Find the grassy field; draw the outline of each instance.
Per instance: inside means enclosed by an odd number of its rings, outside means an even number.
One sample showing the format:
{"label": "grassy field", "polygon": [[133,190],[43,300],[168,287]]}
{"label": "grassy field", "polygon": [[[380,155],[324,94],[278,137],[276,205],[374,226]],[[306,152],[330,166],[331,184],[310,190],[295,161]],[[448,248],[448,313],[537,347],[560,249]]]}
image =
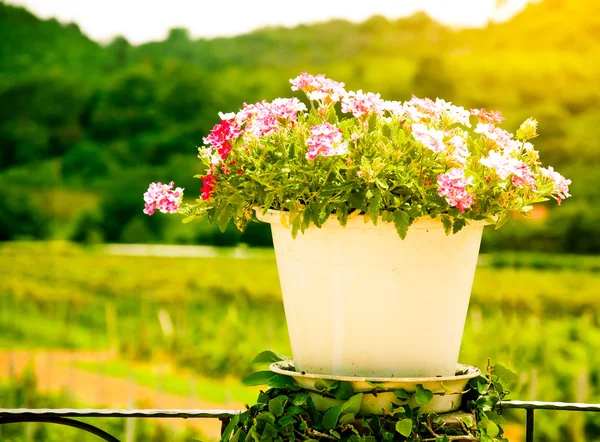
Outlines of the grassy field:
{"label": "grassy field", "polygon": [[[179,369],[199,378],[197,392],[214,402],[223,399],[223,393],[209,386],[211,379],[228,376],[227,386],[234,398],[248,399],[236,379],[250,370],[249,361],[261,350],[269,348],[286,354],[290,352],[274,257],[268,253],[252,259],[127,257],[106,255],[100,250],[85,250],[69,243],[4,243],[0,248],[0,348],[116,349],[122,361],[103,365],[102,372],[117,377],[133,376],[138,383],[156,385],[158,375],[140,368],[132,371],[131,366],[143,367],[142,362],[169,360]],[[461,362],[484,367],[488,358],[512,368],[520,375],[510,397],[525,399],[600,402],[600,258],[512,254],[487,256],[477,271],[460,357]],[[600,441],[600,416],[563,413],[539,413],[537,426],[539,441]],[[162,377],[161,384],[170,392],[183,394],[190,389],[177,375]],[[525,418],[520,412],[509,416],[518,423]],[[83,363],[81,368],[92,371],[95,366]]]}

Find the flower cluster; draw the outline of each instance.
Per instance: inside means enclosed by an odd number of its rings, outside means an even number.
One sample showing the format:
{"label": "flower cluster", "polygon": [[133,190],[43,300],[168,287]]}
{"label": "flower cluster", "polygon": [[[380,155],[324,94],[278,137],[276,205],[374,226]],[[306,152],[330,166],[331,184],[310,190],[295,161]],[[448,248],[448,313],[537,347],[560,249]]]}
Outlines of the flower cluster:
{"label": "flower cluster", "polygon": [[557,201],[559,205],[566,198],[570,197],[569,190],[569,185],[571,184],[571,180],[565,179],[562,175],[555,171],[551,165],[547,169],[542,167],[540,169],[541,175],[551,181],[553,185],[553,192],[557,197]]}
{"label": "flower cluster", "polygon": [[473,177],[466,178],[464,169],[451,169],[448,173],[438,175],[437,180],[438,186],[438,194],[443,197],[450,205],[458,208],[461,213],[462,213],[473,204],[473,195],[467,192],[466,187],[472,185]]}
{"label": "flower cluster", "polygon": [[360,90],[356,92],[350,91],[342,98],[341,105],[342,112],[347,113],[352,113],[354,117],[358,118],[375,113],[381,115],[385,107],[385,102],[381,98],[379,94],[370,93],[364,93]]}
{"label": "flower cluster", "polygon": [[147,191],[144,195],[145,207],[143,211],[146,214],[153,215],[156,209],[163,213],[176,213],[179,209],[183,195],[183,188],[178,187],[173,191],[174,183],[173,181],[168,184],[159,183],[151,183]]}
{"label": "flower cluster", "polygon": [[306,142],[308,149],[306,155],[306,159],[314,160],[318,155],[325,156],[342,155],[347,153],[348,143],[343,141],[342,131],[338,128],[326,122],[320,125],[314,126],[310,128],[311,137]]}
{"label": "flower cluster", "polygon": [[290,79],[293,91],[301,91],[305,92],[310,100],[321,101],[325,103],[334,103],[340,101],[342,97],[346,96],[346,91],[344,88],[344,83],[338,82],[327,78],[321,74],[314,76],[303,72],[301,75],[294,79]]}
{"label": "flower cluster", "polygon": [[[404,102],[384,100],[378,93],[345,90],[345,85],[324,76],[303,73],[290,81],[292,91],[303,91],[311,104],[309,109],[299,98],[283,98],[244,105],[238,112],[219,114],[220,121],[204,139],[204,146],[199,148],[199,156],[204,166],[200,196],[196,203],[183,206],[179,211],[192,218],[206,216],[224,228],[231,219],[241,228],[251,220],[256,207],[287,211],[293,233],[307,228],[311,223],[320,226],[331,216],[336,216],[343,225],[350,213],[361,213],[373,221],[393,222],[402,238],[415,218],[426,216],[443,219],[445,228],[454,224],[451,230],[458,231],[469,220],[484,220],[501,225],[513,210],[528,213],[531,204],[552,197],[560,203],[569,196],[569,181],[551,167],[543,168],[531,140],[537,136],[537,121],[528,118],[513,135],[499,126],[504,120],[500,112],[481,109],[468,110],[444,100],[414,97]],[[157,209],[171,213],[178,210],[183,190],[153,183],[145,195],[146,213],[151,214]]]}

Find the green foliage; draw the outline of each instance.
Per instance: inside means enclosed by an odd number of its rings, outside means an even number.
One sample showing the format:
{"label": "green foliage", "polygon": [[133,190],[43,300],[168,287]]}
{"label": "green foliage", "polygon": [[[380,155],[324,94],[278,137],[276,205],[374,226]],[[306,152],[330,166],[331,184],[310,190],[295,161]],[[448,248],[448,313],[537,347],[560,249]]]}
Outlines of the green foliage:
{"label": "green foliage", "polygon": [[[259,440],[264,441],[325,440],[355,441],[369,442],[379,440],[399,441],[442,440],[448,436],[466,435],[477,440],[507,442],[501,425],[507,423],[498,412],[500,400],[507,396],[505,386],[516,378],[515,374],[501,365],[493,367],[488,364],[488,373],[471,380],[463,402],[463,410],[473,417],[472,422],[464,424],[461,429],[448,426],[437,414],[422,412],[419,406],[412,408],[407,405],[398,406],[380,416],[363,416],[359,414],[364,393],[352,394],[342,402],[323,411],[318,411],[311,396],[311,392],[295,385],[291,376],[285,386],[273,386],[272,373],[262,371],[249,376],[257,385],[261,379],[270,389],[260,393],[256,404],[231,420],[223,431],[221,441]],[[427,405],[433,398],[433,393],[419,384],[414,394],[417,405]],[[321,387],[314,383],[320,394],[333,397],[334,386],[339,382],[321,380]],[[254,361],[267,362],[272,360],[272,353],[264,352]],[[397,390],[395,395],[407,400],[412,397],[403,390]]]}

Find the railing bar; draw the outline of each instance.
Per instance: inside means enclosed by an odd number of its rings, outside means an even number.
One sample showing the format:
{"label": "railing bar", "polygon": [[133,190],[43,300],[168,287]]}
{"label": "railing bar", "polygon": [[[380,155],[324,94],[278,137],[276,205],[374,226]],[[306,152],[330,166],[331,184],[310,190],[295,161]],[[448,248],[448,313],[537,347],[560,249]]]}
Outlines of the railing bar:
{"label": "railing bar", "polygon": [[534,409],[526,409],[526,442],[533,442],[534,440]]}
{"label": "railing bar", "polygon": [[600,412],[600,404],[567,403],[559,402],[524,401],[513,400],[509,401],[503,401],[499,404],[499,408],[506,409],[543,409],[548,410],[571,411],[581,411]]}
{"label": "railing bar", "polygon": [[116,409],[0,409],[0,417],[23,416],[50,417],[122,417],[149,418],[220,418],[230,418],[242,412],[239,410],[209,410],[179,409],[148,409],[138,410]]}
{"label": "railing bar", "polygon": [[107,442],[119,442],[119,440],[110,434],[101,429],[90,424],[72,419],[56,416],[28,416],[18,415],[20,416],[4,417],[5,418],[0,417],[0,425],[5,424],[28,423],[48,423],[68,426],[82,430],[97,436]]}

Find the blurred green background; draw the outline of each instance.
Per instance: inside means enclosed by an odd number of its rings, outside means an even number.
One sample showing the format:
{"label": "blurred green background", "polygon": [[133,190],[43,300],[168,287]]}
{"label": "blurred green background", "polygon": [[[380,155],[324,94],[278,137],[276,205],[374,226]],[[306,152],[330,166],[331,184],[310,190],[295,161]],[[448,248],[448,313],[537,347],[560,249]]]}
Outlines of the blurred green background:
{"label": "blurred green background", "polygon": [[[529,115],[538,119],[540,136],[534,141],[543,161],[573,180],[572,195],[559,209],[553,201],[537,207],[531,220],[516,219],[498,231],[486,231],[461,353],[461,362],[485,367],[488,356],[520,373],[512,398],[600,402],[600,256],[600,138],[600,18],[596,0],[545,0],[529,5],[508,21],[481,28],[456,30],[438,23],[422,13],[393,21],[378,15],[358,24],[342,20],[290,28],[269,28],[232,38],[192,39],[186,29],[172,29],[165,40],[134,46],[121,36],[104,45],[88,39],[76,25],[40,19],[26,10],[0,2],[0,185],[3,190],[0,212],[0,373],[2,406],[135,405],[165,406],[180,397],[184,407],[240,406],[256,394],[238,384],[254,354],[267,348],[290,354],[273,252],[254,248],[271,246],[269,227],[254,223],[243,234],[231,226],[224,235],[202,221],[183,225],[177,217],[143,215],[142,195],[151,181],[174,181],[194,199],[202,184],[191,176],[203,172],[195,150],[217,120],[217,112],[237,111],[243,103],[291,95],[288,80],[302,72],[321,73],[347,84],[347,88],[380,92],[385,99],[406,100],[415,95],[445,98],[461,106],[500,109],[507,118],[506,128],[513,131]],[[563,413],[538,413],[538,441],[600,441],[600,416]],[[190,440],[198,431],[214,437],[214,428],[142,425],[121,429],[129,440]],[[0,428],[0,441],[63,440],[62,431],[39,426]],[[113,248],[105,243],[210,245],[222,248],[167,252],[163,249]],[[109,390],[120,390],[117,380],[145,388],[142,393],[113,398]],[[511,412],[510,441],[521,441],[523,415]],[[65,374],[75,386],[46,379],[46,372]],[[125,256],[140,253],[144,255],[191,253],[197,257]],[[243,243],[253,249],[228,249]]]}

